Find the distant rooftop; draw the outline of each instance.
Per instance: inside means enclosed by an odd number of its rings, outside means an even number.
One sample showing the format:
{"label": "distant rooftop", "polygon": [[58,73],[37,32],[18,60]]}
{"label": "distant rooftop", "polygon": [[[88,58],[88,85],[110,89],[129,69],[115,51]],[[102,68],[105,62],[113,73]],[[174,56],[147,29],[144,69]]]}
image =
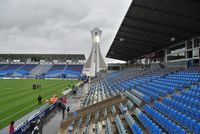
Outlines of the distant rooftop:
{"label": "distant rooftop", "polygon": [[54,60],[64,61],[69,60],[75,61],[78,60],[76,61],[81,60],[85,60],[85,55],[83,54],[0,54],[0,58],[1,62],[3,60],[18,60],[25,61],[30,58],[30,59],[41,60],[51,61]]}

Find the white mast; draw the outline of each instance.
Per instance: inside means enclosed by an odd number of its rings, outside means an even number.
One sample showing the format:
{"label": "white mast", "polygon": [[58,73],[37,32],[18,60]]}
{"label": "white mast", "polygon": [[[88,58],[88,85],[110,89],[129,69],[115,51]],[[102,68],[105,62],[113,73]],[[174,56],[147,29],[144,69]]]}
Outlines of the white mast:
{"label": "white mast", "polygon": [[105,70],[106,68],[106,64],[102,56],[100,49],[100,39],[102,32],[99,28],[95,27],[97,28],[95,28],[91,31],[92,39],[92,49],[89,57],[86,63],[85,64],[83,72],[84,73],[89,76],[93,76],[92,77],[96,76],[96,72],[97,73],[101,70]]}

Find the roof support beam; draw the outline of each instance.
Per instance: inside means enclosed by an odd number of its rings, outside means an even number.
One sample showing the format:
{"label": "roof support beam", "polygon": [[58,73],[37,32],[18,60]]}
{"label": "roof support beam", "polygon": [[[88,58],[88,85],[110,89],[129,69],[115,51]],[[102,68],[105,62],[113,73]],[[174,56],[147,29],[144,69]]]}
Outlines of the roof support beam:
{"label": "roof support beam", "polygon": [[156,40],[161,40],[165,42],[169,41],[166,39],[166,38],[158,36],[157,34],[157,36],[153,34],[149,33],[147,34],[143,34],[138,32],[134,32],[130,30],[127,30],[121,29],[117,32],[121,33],[128,34],[135,36],[134,35],[142,36],[146,38],[150,38]]}
{"label": "roof support beam", "polygon": [[179,38],[185,40],[186,38],[187,37],[183,37],[179,35],[178,36],[173,34],[161,32],[154,30],[147,29],[142,27],[130,26],[129,26],[126,24],[122,23],[121,25],[122,29],[123,27],[130,28],[134,30],[135,29],[147,32],[160,35],[160,36],[164,36],[170,40],[171,37],[174,37]]}
{"label": "roof support beam", "polygon": [[191,16],[185,14],[181,14],[176,12],[171,12],[166,10],[160,9],[154,7],[154,8],[146,6],[133,3],[131,7],[133,8],[136,7],[145,9],[150,10],[151,10],[162,13],[176,16],[180,17],[184,17],[188,19],[192,19],[192,20],[197,22],[200,23],[199,19],[197,18],[195,18]]}
{"label": "roof support beam", "polygon": [[126,52],[127,54],[131,54],[132,52],[129,51],[132,49],[125,44],[115,44],[115,46],[111,48],[110,52],[111,50],[111,53],[116,52],[116,50],[118,50]]}
{"label": "roof support beam", "polygon": [[163,26],[161,27],[166,27],[167,29],[167,27],[172,29],[181,31],[186,32],[188,32],[192,34],[197,34],[200,32],[189,29],[187,29],[183,27],[179,27],[174,25],[170,25],[165,23],[157,22],[159,21],[154,21],[142,18],[131,16],[126,16],[126,19],[130,19],[132,21],[138,21],[148,23],[154,25]]}
{"label": "roof support beam", "polygon": [[151,38],[139,36],[140,37],[136,36],[132,36],[129,34],[124,33],[122,32],[118,32],[117,37],[126,37],[123,39],[137,40],[135,41],[146,42],[144,43],[149,44],[146,46],[149,46],[150,43],[152,47],[153,46],[158,47],[158,46],[166,44],[167,41],[165,40],[166,41],[160,40],[162,41],[158,40],[155,40],[158,42],[154,42],[156,41],[151,39]]}
{"label": "roof support beam", "polygon": [[[113,55],[110,53],[113,52],[113,54],[119,53],[117,54],[121,55],[123,52],[123,55],[125,55],[129,56],[129,58],[137,56],[141,56],[141,54],[143,55],[149,52],[150,51],[155,51],[154,49],[143,47],[141,47],[141,44],[135,43],[133,44],[132,42],[131,45],[129,41],[129,43],[126,42],[120,43],[120,41],[114,41],[115,45],[114,46],[110,48],[109,53],[109,55]],[[132,46],[134,45],[135,47]],[[117,51],[119,50],[120,52]]]}
{"label": "roof support beam", "polygon": [[150,41],[148,40],[140,39],[136,38],[138,39],[127,37],[126,35],[126,39],[125,37],[124,41],[134,42],[132,43],[136,42],[135,43],[137,42],[141,44],[142,46],[146,47],[159,48],[161,48],[159,47],[163,45],[164,44],[159,44],[155,42]]}
{"label": "roof support beam", "polygon": [[144,44],[138,43],[134,42],[136,43],[131,43],[126,41],[122,42],[115,40],[114,43],[116,43],[115,48],[117,46],[121,46],[122,48],[126,48],[130,51],[133,49],[141,50],[142,51],[148,50],[150,49],[142,46]]}
{"label": "roof support beam", "polygon": [[133,50],[137,50],[136,49],[140,51],[140,50],[142,51],[145,50],[143,51],[151,49],[150,47],[144,47],[142,43],[135,42],[131,42],[127,40],[128,41],[123,41],[123,43],[117,42],[116,39],[114,43],[117,43],[115,44],[122,46],[120,47],[124,47],[128,48],[129,51]]}
{"label": "roof support beam", "polygon": [[124,60],[125,61],[131,57],[132,56],[128,55],[116,54],[117,53],[111,54],[110,53],[105,56],[108,58],[116,58],[120,60]]}
{"label": "roof support beam", "polygon": [[[132,57],[130,56],[134,53],[128,53],[125,51],[119,51],[121,52],[115,51],[111,51],[114,52],[109,55],[111,55],[116,54],[114,55],[118,54],[116,55],[121,55],[129,57]],[[119,48],[119,47],[118,46],[118,48]]]}

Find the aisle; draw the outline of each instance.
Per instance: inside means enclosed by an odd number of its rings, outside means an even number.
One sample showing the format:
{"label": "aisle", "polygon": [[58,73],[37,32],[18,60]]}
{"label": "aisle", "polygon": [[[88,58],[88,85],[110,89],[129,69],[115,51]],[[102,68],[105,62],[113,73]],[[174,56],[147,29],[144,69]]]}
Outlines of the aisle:
{"label": "aisle", "polygon": [[[43,127],[43,134],[54,134],[58,132],[60,126],[61,118],[62,120],[62,115],[60,111],[56,111],[49,116],[51,117],[48,117],[48,122],[47,120]],[[77,94],[74,96],[70,96],[72,97],[68,98],[68,102],[66,106],[66,107],[69,106],[71,110],[70,112],[76,111],[76,110],[80,109],[81,101],[82,100],[83,100],[88,91],[88,84],[85,84],[82,88],[78,89]]]}

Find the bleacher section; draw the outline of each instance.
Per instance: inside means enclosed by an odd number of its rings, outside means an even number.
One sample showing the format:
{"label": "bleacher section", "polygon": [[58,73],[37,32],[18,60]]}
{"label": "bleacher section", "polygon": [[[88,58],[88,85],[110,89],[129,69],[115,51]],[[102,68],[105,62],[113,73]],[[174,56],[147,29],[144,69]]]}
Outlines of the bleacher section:
{"label": "bleacher section", "polygon": [[73,78],[79,78],[81,73],[82,73],[83,65],[66,65],[65,70],[64,69],[63,74],[66,76],[64,77]]}
{"label": "bleacher section", "polygon": [[59,64],[61,65],[43,64],[0,64],[0,77],[17,77],[24,78],[22,77],[29,78],[37,78],[35,77],[44,78],[68,78],[79,79],[82,72],[83,66],[84,65],[67,65]]}
{"label": "bleacher section", "polygon": [[22,65],[22,67],[17,69],[12,75],[14,77],[23,77],[25,75],[29,75],[30,71],[38,65],[35,64],[25,64],[27,65]]}
{"label": "bleacher section", "polygon": [[30,71],[30,76],[39,76],[45,74],[51,69],[52,65],[53,64],[50,65],[40,64],[38,65],[33,69]]}
{"label": "bleacher section", "polygon": [[[110,134],[118,133],[122,134],[129,133],[140,134],[144,133],[159,134],[167,133],[172,134],[184,134],[189,133],[200,134],[200,72],[199,67],[195,67],[187,69],[177,68],[170,68],[159,69],[157,68],[149,69],[138,69],[140,68],[127,69],[122,71],[109,74],[97,82],[93,83],[92,84],[82,105],[83,109],[91,107],[96,108],[91,116],[90,121],[85,128],[78,125],[78,122],[83,122],[88,116],[79,113],[79,117],[74,117],[70,114],[64,122],[74,122],[74,128],[69,132],[74,132],[79,133],[83,132],[88,133],[103,133]],[[111,101],[114,96],[118,96],[125,97],[125,101],[121,102],[117,104],[105,107],[106,103],[100,106],[100,103],[109,100]],[[58,133],[67,132],[64,128],[68,128],[70,123],[62,124],[62,129],[64,129]],[[89,108],[85,113],[92,113],[92,112]],[[105,127],[101,126],[102,122],[105,122]]]}
{"label": "bleacher section", "polygon": [[7,76],[11,75],[20,68],[24,66],[25,65],[19,64],[10,64],[8,65],[2,69],[0,71],[0,76]]}
{"label": "bleacher section", "polygon": [[7,66],[9,65],[7,64],[0,64],[0,70],[1,70]]}
{"label": "bleacher section", "polygon": [[53,65],[50,69],[46,74],[45,76],[48,78],[50,77],[51,78],[55,78],[62,77],[62,72],[64,71],[65,67],[65,65]]}

